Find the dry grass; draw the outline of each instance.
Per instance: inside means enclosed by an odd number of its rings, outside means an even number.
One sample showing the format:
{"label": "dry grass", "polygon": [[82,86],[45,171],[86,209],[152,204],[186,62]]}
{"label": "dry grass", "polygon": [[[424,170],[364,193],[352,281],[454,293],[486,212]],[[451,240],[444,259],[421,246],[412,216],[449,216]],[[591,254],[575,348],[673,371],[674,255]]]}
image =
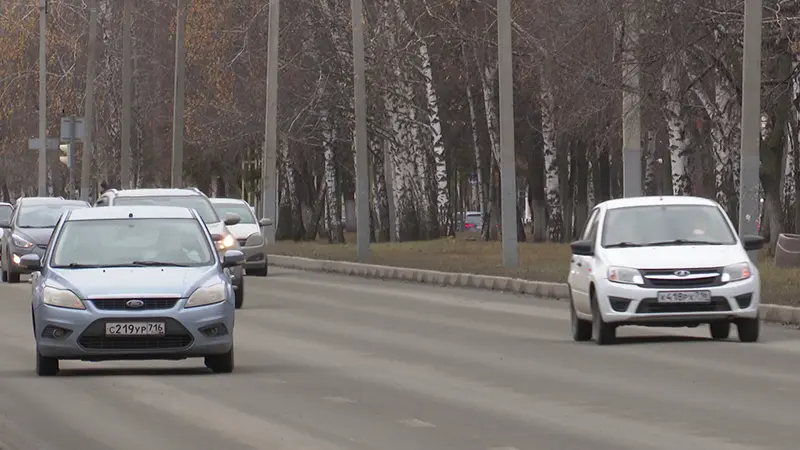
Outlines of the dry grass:
{"label": "dry grass", "polygon": [[[569,245],[563,244],[519,243],[519,268],[507,269],[502,266],[502,251],[500,242],[483,242],[475,239],[475,233],[465,233],[454,238],[412,242],[371,244],[370,264],[415,268],[451,272],[461,272],[514,277],[538,281],[565,282],[569,267],[570,254]],[[776,268],[771,260],[762,255],[759,267],[762,278],[762,302],[783,305],[800,306],[800,299],[795,293],[800,291],[800,269],[786,269]],[[312,242],[299,242],[281,241],[272,245],[270,253],[274,254],[331,260],[356,261],[355,234],[346,234],[347,245],[332,245],[323,240]]]}

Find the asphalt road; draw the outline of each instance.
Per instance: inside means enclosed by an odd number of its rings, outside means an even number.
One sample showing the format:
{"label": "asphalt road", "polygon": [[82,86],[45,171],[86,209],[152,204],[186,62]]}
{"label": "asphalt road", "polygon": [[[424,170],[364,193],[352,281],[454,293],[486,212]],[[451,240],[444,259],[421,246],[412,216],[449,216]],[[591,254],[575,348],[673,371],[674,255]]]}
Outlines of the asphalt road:
{"label": "asphalt road", "polygon": [[624,329],[622,336],[647,336],[627,339],[614,348],[575,343],[568,338],[568,311],[562,303],[477,291],[440,288],[280,270],[274,270],[267,279],[248,278],[246,308],[238,313],[235,332],[237,371],[229,376],[207,373],[199,359],[176,362],[62,363],[62,373],[56,378],[37,378],[34,373],[34,344],[30,327],[29,284],[0,286],[0,449],[125,449],[420,450],[671,450],[800,449],[798,427],[800,404],[800,332],[767,326],[762,343],[718,342],[708,341],[705,327],[692,330]]}

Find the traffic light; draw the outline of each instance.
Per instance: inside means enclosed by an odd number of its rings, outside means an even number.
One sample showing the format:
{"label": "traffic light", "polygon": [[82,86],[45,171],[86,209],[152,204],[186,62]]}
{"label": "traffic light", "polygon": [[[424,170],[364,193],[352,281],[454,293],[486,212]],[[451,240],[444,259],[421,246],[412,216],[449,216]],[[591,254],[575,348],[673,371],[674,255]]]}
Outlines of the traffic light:
{"label": "traffic light", "polygon": [[70,145],[66,144],[61,144],[59,147],[60,153],[59,160],[68,167],[71,168],[71,150]]}

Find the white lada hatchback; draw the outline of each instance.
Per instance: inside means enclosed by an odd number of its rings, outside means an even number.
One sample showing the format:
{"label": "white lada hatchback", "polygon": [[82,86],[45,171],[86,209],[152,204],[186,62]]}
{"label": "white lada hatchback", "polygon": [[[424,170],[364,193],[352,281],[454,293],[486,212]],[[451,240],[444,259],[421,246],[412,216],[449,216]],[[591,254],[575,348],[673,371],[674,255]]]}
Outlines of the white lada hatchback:
{"label": "white lada hatchback", "polygon": [[571,329],[574,341],[588,341],[594,337],[598,345],[612,344],[616,339],[616,328],[623,325],[693,327],[708,323],[712,339],[728,339],[732,323],[736,325],[740,342],[754,342],[758,340],[760,327],[758,308],[760,301],[760,280],[758,271],[746,252],[761,249],[764,240],[758,236],[739,237],[725,212],[716,202],[703,198],[684,196],[618,198],[599,204],[592,211],[580,239],[572,243],[572,256],[568,284],[570,289]]}

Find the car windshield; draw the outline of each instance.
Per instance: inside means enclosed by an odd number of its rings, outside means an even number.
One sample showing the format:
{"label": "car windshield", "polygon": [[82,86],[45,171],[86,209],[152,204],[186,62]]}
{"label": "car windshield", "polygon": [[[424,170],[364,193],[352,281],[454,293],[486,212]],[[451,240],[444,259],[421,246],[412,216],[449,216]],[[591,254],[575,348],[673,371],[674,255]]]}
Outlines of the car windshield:
{"label": "car windshield", "polygon": [[144,197],[146,196],[117,197],[114,201],[115,206],[149,205],[164,206],[173,206],[191,208],[196,210],[206,224],[211,224],[216,223],[221,220],[206,197],[199,195],[192,195],[190,196],[158,196]]}
{"label": "car windshield", "polygon": [[12,213],[13,208],[9,205],[0,205],[0,221],[9,221]]}
{"label": "car windshield", "polygon": [[43,204],[25,205],[21,206],[16,219],[16,226],[20,228],[53,228],[63,212],[75,209],[85,208],[89,205],[62,203],[50,203],[48,204]]}
{"label": "car windshield", "polygon": [[601,245],[605,248],[680,245],[732,245],[737,242],[734,234],[725,218],[724,214],[718,207],[703,205],[653,205],[610,209],[605,216]]}
{"label": "car windshield", "polygon": [[80,269],[98,267],[165,266],[193,267],[212,265],[216,258],[216,254],[209,244],[204,227],[194,219],[107,219],[103,220],[69,221],[65,223],[54,244],[51,262],[51,267]]}
{"label": "car windshield", "polygon": [[214,208],[220,217],[224,217],[226,213],[230,213],[237,214],[241,219],[240,224],[256,224],[257,222],[255,217],[249,205],[236,202],[238,203],[213,203]]}

